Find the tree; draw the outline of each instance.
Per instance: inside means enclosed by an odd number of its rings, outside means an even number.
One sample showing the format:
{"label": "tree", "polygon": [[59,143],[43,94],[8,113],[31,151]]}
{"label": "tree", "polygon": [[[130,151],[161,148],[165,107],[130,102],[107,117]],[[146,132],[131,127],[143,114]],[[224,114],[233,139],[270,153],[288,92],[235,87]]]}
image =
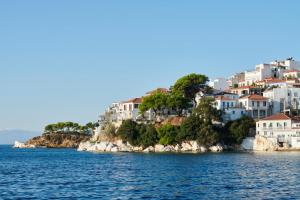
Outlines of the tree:
{"label": "tree", "polygon": [[253,119],[246,116],[243,116],[243,117],[237,120],[228,122],[225,126],[226,134],[226,136],[223,136],[225,141],[229,143],[230,144],[241,144],[244,138],[246,138],[252,129],[254,129],[256,125],[254,120]]}
{"label": "tree", "polygon": [[114,138],[116,135],[116,127],[111,123],[109,123],[105,125],[104,129],[104,133],[107,137],[112,138]]}
{"label": "tree", "polygon": [[128,141],[131,145],[135,146],[139,144],[138,143],[139,132],[137,128],[137,123],[131,120],[125,120],[119,128],[117,132],[117,136],[118,136],[124,141]]}
{"label": "tree", "polygon": [[192,74],[187,75],[177,80],[173,87],[172,88],[172,93],[175,94],[180,95],[192,101],[196,104],[195,99],[196,94],[202,89],[204,89],[207,87],[208,77],[207,77],[204,75],[192,73]]}
{"label": "tree", "polygon": [[177,135],[179,132],[179,127],[171,125],[172,124],[166,124],[159,128],[158,128],[157,132],[158,130],[159,143],[163,145],[172,145],[176,143],[176,139]]}
{"label": "tree", "polygon": [[198,133],[200,130],[201,125],[202,123],[199,117],[194,114],[192,114],[192,115],[185,119],[181,125],[179,134],[177,136],[177,141],[192,140],[196,140],[197,138]]}
{"label": "tree", "polygon": [[187,109],[192,106],[191,105],[189,100],[182,96],[177,94],[172,94],[168,96],[167,102],[167,106],[170,110],[174,110],[177,114],[179,116],[181,116],[184,109]]}
{"label": "tree", "polygon": [[167,105],[168,95],[158,91],[159,92],[155,92],[155,93],[148,96],[143,97],[142,103],[140,104],[139,109],[141,113],[144,113],[149,110],[152,109],[155,114],[161,114],[163,110],[167,108]]}
{"label": "tree", "polygon": [[222,112],[215,107],[215,101],[213,98],[209,97],[203,97],[200,101],[198,106],[195,108],[193,113],[201,118],[202,120],[211,122],[211,121],[215,120],[216,121],[221,121],[221,116]]}
{"label": "tree", "polygon": [[154,125],[148,124],[150,125],[141,125],[141,127],[139,129],[140,138],[139,139],[139,145],[143,147],[144,148],[146,148],[150,146],[154,146],[158,141],[158,134],[156,128],[155,129]]}

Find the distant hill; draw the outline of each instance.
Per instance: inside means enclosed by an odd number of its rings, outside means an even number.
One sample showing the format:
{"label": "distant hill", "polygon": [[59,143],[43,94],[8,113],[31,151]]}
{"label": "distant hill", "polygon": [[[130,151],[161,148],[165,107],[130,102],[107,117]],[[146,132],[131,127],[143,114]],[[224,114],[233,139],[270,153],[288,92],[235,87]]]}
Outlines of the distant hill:
{"label": "distant hill", "polygon": [[0,130],[0,144],[15,144],[13,143],[17,140],[21,142],[24,142],[32,138],[33,137],[41,135],[41,133],[36,131],[20,130],[14,130],[10,129],[12,130]]}

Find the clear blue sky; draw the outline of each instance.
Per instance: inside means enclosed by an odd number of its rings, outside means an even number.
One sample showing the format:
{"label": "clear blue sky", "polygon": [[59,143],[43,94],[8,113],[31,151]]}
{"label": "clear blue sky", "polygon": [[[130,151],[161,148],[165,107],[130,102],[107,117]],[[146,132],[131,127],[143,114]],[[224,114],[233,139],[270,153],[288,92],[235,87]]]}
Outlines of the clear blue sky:
{"label": "clear blue sky", "polygon": [[29,0],[23,1],[7,0],[0,3],[0,129],[11,128],[18,129],[41,130],[44,124],[68,120],[83,123],[93,120],[112,102],[139,96],[156,87],[168,87],[178,78],[190,72],[202,73],[212,77],[228,76],[235,72],[253,68],[255,64],[293,56],[300,61],[300,28],[299,24],[300,14],[300,1],[264,1],[258,0],[246,1],[208,1],[191,0],[187,1],[165,0],[137,1],[109,0],[69,1],[53,0],[49,1]]}

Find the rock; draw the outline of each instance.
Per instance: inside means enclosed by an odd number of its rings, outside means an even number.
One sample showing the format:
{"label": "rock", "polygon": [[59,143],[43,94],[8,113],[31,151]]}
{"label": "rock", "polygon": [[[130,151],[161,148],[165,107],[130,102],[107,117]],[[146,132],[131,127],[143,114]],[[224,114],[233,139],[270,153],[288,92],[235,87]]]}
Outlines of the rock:
{"label": "rock", "polygon": [[148,147],[142,151],[146,153],[155,152],[155,148],[152,146],[150,146]]}
{"label": "rock", "polygon": [[110,142],[111,143],[108,143],[105,149],[106,152],[111,152],[111,150],[114,146],[115,147],[117,146],[115,145]]}
{"label": "rock", "polygon": [[36,148],[36,146],[35,145],[27,144],[17,141],[15,141],[13,148]]}
{"label": "rock", "polygon": [[155,152],[164,152],[164,146],[159,144],[155,145],[154,150],[155,148]]}
{"label": "rock", "polygon": [[136,152],[142,152],[143,151],[143,147],[133,147],[133,151]]}
{"label": "rock", "polygon": [[254,142],[255,138],[253,137],[248,137],[244,139],[241,145],[241,148],[242,150],[251,151],[254,149]]}
{"label": "rock", "polygon": [[200,152],[204,153],[208,151],[208,149],[206,147],[202,146],[200,146]]}
{"label": "rock", "polygon": [[163,149],[163,152],[175,152],[175,147],[170,145],[167,145],[169,146],[165,146]]}
{"label": "rock", "polygon": [[192,141],[190,142],[192,149],[193,152],[197,152],[200,151],[200,147],[197,142],[198,141]]}
{"label": "rock", "polygon": [[177,144],[174,149],[176,152],[179,152],[181,149],[180,145],[178,144]]}
{"label": "rock", "polygon": [[111,148],[111,152],[119,152],[119,150],[118,146],[113,146],[115,147]]}
{"label": "rock", "polygon": [[87,141],[88,142],[81,142],[78,147],[77,151],[88,151],[88,149],[90,149],[93,144],[91,142]]}
{"label": "rock", "polygon": [[218,144],[219,145],[212,146],[208,149],[212,152],[222,152],[224,150],[222,145]]}
{"label": "rock", "polygon": [[188,142],[182,142],[181,147],[181,151],[183,152],[187,152],[192,151],[192,145]]}
{"label": "rock", "polygon": [[253,150],[256,151],[274,151],[278,150],[278,147],[276,139],[272,140],[271,138],[269,139],[266,138],[262,136],[256,135],[256,136],[253,142]]}

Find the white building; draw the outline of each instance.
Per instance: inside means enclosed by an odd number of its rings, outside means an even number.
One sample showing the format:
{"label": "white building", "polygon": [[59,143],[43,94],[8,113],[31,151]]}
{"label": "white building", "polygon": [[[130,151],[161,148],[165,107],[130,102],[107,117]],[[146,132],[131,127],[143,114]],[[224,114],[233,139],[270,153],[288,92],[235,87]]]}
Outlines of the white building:
{"label": "white building", "polygon": [[215,105],[218,110],[222,110],[223,114],[222,117],[225,122],[239,119],[243,116],[246,115],[246,111],[245,108],[239,107],[238,96],[239,95],[229,95],[225,96],[217,96],[215,99],[216,103]]}
{"label": "white building", "polygon": [[300,121],[298,120],[293,119],[290,117],[286,115],[281,113],[276,114],[260,120],[256,123],[256,134],[266,138],[274,144],[282,147],[285,146],[291,148],[300,148]]}
{"label": "white building", "polygon": [[245,108],[249,117],[256,119],[264,118],[270,115],[270,108],[269,99],[265,97],[259,95],[253,94],[255,95],[248,95],[240,98],[239,101],[240,107],[241,107]]}
{"label": "white building", "polygon": [[296,111],[300,110],[300,88],[290,87],[285,87],[281,88],[275,88],[268,90],[266,90],[263,94],[263,96],[270,99],[271,107],[272,114],[281,113],[279,112],[287,113],[291,113],[292,109]]}
{"label": "white building", "polygon": [[229,88],[229,84],[227,79],[223,78],[218,78],[214,80],[210,82],[209,81],[209,86],[213,88],[214,89],[223,91]]}
{"label": "white building", "polygon": [[292,78],[300,78],[300,71],[298,70],[294,70],[296,69],[292,70],[288,70],[283,73],[283,77],[287,79]]}
{"label": "white building", "polygon": [[120,103],[119,104],[118,112],[117,116],[117,120],[120,121],[126,120],[129,119],[136,120],[139,114],[139,106],[142,102],[142,98],[134,98]]}

